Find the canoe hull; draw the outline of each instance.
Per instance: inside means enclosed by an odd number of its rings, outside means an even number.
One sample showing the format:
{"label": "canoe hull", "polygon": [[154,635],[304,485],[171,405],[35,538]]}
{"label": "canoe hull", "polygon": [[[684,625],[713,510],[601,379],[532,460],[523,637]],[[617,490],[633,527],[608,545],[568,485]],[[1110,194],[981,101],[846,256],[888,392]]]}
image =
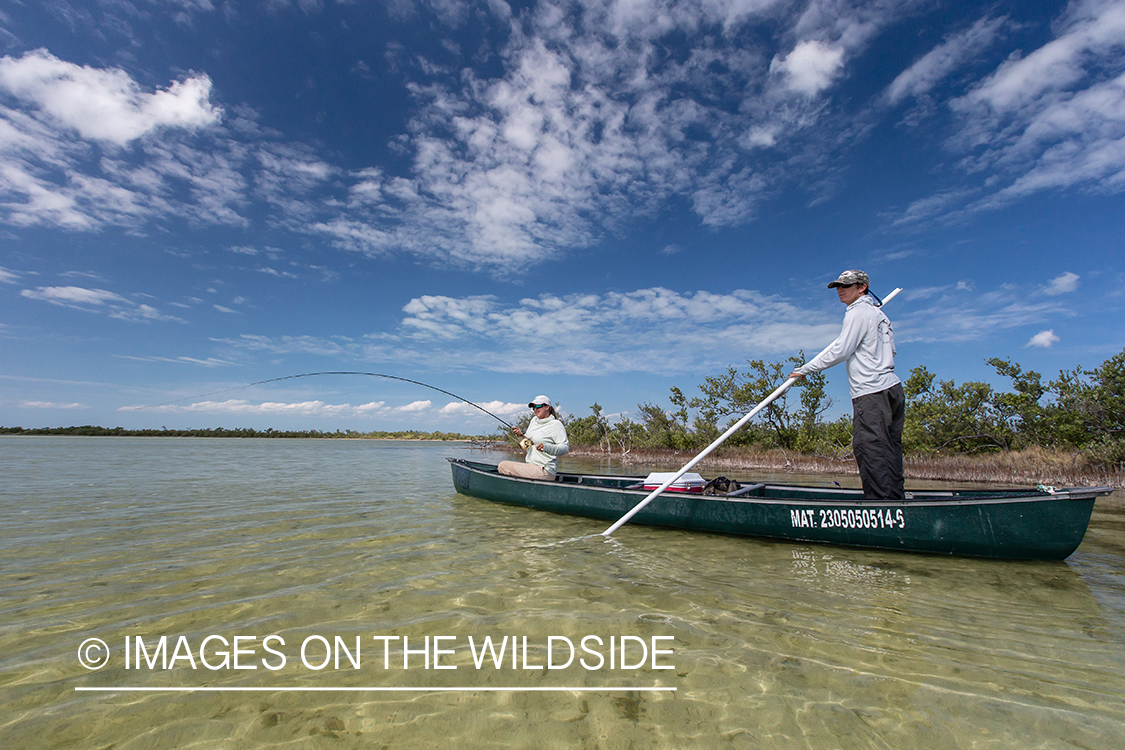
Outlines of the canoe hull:
{"label": "canoe hull", "polygon": [[[630,523],[747,536],[880,549],[995,558],[1060,560],[1072,554],[1083,539],[1097,495],[1108,494],[1110,488],[1085,488],[1051,494],[1033,491],[917,493],[909,500],[865,501],[857,491],[763,484],[755,496],[731,497],[664,492],[634,517]],[[455,488],[463,495],[551,512],[616,521],[649,493],[625,488],[641,478],[560,474],[562,481],[550,482],[497,475],[494,466],[450,458]]]}

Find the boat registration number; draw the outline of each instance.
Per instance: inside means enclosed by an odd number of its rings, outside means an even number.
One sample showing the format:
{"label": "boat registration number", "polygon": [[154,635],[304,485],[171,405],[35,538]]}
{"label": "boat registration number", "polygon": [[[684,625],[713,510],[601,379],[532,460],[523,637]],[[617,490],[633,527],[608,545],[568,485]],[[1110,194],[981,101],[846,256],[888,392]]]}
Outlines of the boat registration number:
{"label": "boat registration number", "polygon": [[869,509],[805,509],[791,510],[791,525],[795,528],[836,528],[859,529],[905,528],[905,517],[902,509],[879,508]]}

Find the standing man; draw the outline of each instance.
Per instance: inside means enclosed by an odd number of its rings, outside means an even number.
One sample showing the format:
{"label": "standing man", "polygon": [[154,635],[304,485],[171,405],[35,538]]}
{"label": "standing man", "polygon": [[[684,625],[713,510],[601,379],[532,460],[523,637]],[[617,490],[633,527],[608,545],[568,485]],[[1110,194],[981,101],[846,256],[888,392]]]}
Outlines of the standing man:
{"label": "standing man", "polygon": [[869,276],[860,270],[846,270],[827,287],[836,289],[841,303],[847,305],[841,332],[835,341],[817,357],[792,372],[789,378],[801,378],[845,361],[853,407],[853,449],[866,499],[896,499],[905,497],[902,458],[902,436],[905,413],[905,399],[900,379],[894,373],[895,348],[891,323],[868,293]]}

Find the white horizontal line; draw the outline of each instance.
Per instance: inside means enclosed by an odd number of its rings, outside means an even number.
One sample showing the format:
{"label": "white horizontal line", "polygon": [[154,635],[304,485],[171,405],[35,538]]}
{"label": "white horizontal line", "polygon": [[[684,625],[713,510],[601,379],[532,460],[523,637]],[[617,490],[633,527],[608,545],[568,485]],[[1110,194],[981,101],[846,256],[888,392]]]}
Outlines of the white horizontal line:
{"label": "white horizontal line", "polygon": [[656,692],[675,692],[677,687],[295,687],[291,686],[273,687],[156,687],[120,686],[118,687],[75,687],[75,691],[92,692],[616,692],[633,691]]}

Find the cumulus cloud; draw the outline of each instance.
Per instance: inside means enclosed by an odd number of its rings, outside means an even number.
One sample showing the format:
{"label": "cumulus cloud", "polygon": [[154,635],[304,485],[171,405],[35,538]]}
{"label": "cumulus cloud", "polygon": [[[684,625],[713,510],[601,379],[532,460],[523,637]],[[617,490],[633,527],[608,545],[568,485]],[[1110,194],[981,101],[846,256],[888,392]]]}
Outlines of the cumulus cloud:
{"label": "cumulus cloud", "polygon": [[210,104],[211,80],[206,76],[197,76],[174,82],[166,89],[146,92],[122,70],[93,68],[62,61],[42,48],[28,53],[19,58],[5,57],[0,60],[0,86],[12,95],[34,104],[42,118],[75,131],[82,137],[122,146],[155,130],[165,127],[195,129],[217,123],[221,118],[221,110]]}
{"label": "cumulus cloud", "polygon": [[274,210],[277,224],[290,226],[311,220],[322,197],[318,192],[339,171],[302,144],[282,142],[276,133],[263,133],[243,107],[227,122],[223,108],[212,101],[212,83],[206,74],[193,75],[149,91],[122,69],[83,66],[63,60],[42,49],[17,57],[0,57],[0,216],[15,226],[53,226],[75,231],[95,231],[111,225],[144,232],[151,224],[178,217],[192,224],[248,225],[243,212],[254,200]]}
{"label": "cumulus cloud", "polygon": [[843,68],[843,50],[816,40],[808,40],[799,43],[787,56],[774,58],[770,66],[770,71],[783,75],[789,88],[807,96],[814,96],[830,86]]}
{"label": "cumulus cloud", "polygon": [[528,408],[526,403],[516,403],[496,401],[481,401],[475,405],[459,401],[450,402],[440,409],[439,413],[444,416],[478,417],[485,411],[507,421],[513,421],[527,413]]}
{"label": "cumulus cloud", "polygon": [[218,134],[223,110],[210,102],[211,82],[204,74],[171,83],[167,88],[146,91],[122,69],[81,66],[58,58],[43,49],[0,60],[0,215],[16,226],[48,225],[78,231],[92,231],[107,225],[141,227],[156,217],[181,216],[193,222],[244,223],[234,207],[244,202],[245,185],[236,163],[241,158],[228,142],[197,149],[189,140],[197,134]]}
{"label": "cumulus cloud", "polygon": [[1025,348],[1035,347],[1042,348],[1047,348],[1060,341],[1060,338],[1054,334],[1053,330],[1049,329],[1040,332],[1031,338],[1025,346]]}

